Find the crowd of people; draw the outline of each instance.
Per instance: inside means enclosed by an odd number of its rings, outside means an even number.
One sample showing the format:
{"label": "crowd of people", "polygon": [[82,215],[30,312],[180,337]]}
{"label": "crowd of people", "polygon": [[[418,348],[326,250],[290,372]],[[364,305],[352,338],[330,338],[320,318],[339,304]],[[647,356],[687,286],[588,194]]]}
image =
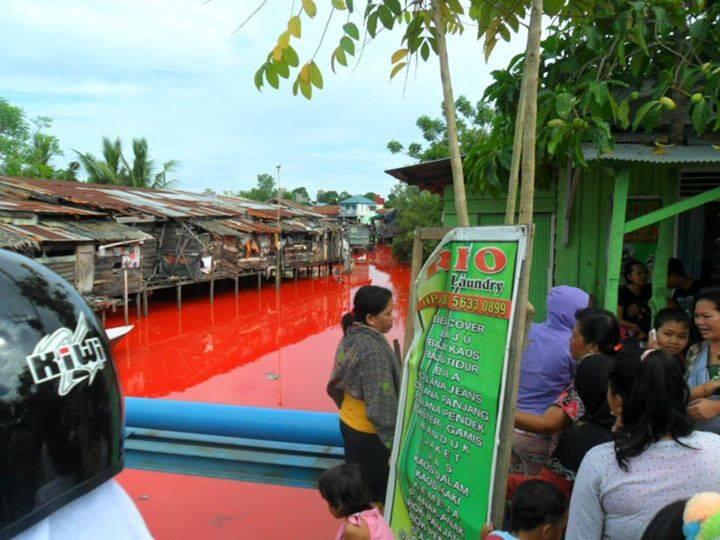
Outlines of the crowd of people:
{"label": "crowd of people", "polygon": [[[592,297],[576,287],[560,286],[549,291],[547,321],[532,326],[522,361],[508,490],[509,514],[505,532],[487,527],[483,536],[496,539],[527,538],[613,539],[662,538],[708,538],[720,508],[720,495],[711,495],[720,488],[720,289],[700,288],[698,282],[686,277],[681,265],[671,260],[667,284],[676,287],[668,306],[650,319],[651,292],[644,265],[631,260],[624,269],[626,283],[620,291],[617,313],[592,307]],[[347,462],[354,466],[328,471],[321,482],[321,492],[334,515],[343,519],[337,538],[388,538],[382,516],[399,395],[401,364],[384,336],[392,326],[392,293],[380,287],[364,286],[356,292],[353,310],[342,319],[343,334],[327,390],[338,406]],[[707,510],[698,512],[697,500],[712,501],[699,505]],[[664,536],[651,536],[663,526]]]}
{"label": "crowd of people", "polygon": [[[676,261],[670,264],[667,283],[676,287],[668,308],[660,310],[651,321],[649,302],[651,294],[644,265],[631,260],[624,268],[626,283],[620,291],[617,314],[587,306],[577,309],[573,326],[557,314],[572,307],[581,295],[577,289],[555,287],[548,298],[548,320],[532,328],[521,369],[512,466],[508,487],[509,496],[517,497],[528,482],[542,481],[558,490],[569,502],[566,539],[720,538],[700,535],[700,530],[711,530],[703,521],[718,513],[719,507],[695,523],[696,536],[689,536],[681,514],[697,493],[718,491],[720,484],[720,288],[701,289],[696,281],[688,278]],[[668,508],[682,517],[673,522],[677,530],[672,534],[651,536],[656,527],[669,527]],[[561,338],[571,332],[563,353],[557,354]],[[566,362],[568,354],[576,364],[569,375]]]}

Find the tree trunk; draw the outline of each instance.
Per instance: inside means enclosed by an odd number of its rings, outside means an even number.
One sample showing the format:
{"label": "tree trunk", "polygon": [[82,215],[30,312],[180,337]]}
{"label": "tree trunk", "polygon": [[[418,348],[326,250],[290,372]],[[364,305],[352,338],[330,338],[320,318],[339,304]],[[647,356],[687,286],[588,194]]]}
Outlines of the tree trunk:
{"label": "tree trunk", "polygon": [[[534,232],[533,217],[535,170],[535,156],[538,80],[540,53],[541,26],[543,9],[543,0],[532,0],[523,81],[525,91],[522,136],[522,148],[513,147],[513,156],[521,152],[522,160],[522,176],[519,223],[528,225],[527,252],[525,265],[518,287],[516,317],[513,334],[520,340],[521,346],[514,350],[507,369],[506,393],[503,399],[503,412],[500,430],[501,434],[512,433],[512,424],[516,410],[517,394],[522,354],[526,344],[527,332],[534,308],[529,303],[529,290]],[[502,445],[502,436],[496,464],[496,475],[492,498],[492,514],[491,518],[494,523],[501,523],[504,516],[507,478],[511,456],[510,445]],[[517,136],[514,143],[518,144]],[[518,116],[522,113],[518,109]]]}
{"label": "tree trunk", "polygon": [[[543,8],[543,0],[532,0],[525,69],[524,77],[525,81],[525,104],[521,175],[522,179],[519,224],[531,224],[533,220],[534,200],[537,109],[538,79],[540,60],[541,27]],[[532,246],[528,245],[529,251]]]}
{"label": "tree trunk", "polygon": [[434,24],[435,23],[437,43],[444,99],[443,103],[446,121],[453,181],[455,204],[459,227],[465,227],[469,225],[463,168],[457,133],[455,107],[449,65],[445,32],[439,5],[439,0],[432,0]]}
{"label": "tree trunk", "polygon": [[513,146],[506,205],[505,224],[510,225],[515,224],[515,211],[517,196],[517,192],[519,181],[519,173],[522,151],[522,143],[524,128],[524,120],[526,97],[526,78],[524,75],[521,83],[518,101],[515,126]]}

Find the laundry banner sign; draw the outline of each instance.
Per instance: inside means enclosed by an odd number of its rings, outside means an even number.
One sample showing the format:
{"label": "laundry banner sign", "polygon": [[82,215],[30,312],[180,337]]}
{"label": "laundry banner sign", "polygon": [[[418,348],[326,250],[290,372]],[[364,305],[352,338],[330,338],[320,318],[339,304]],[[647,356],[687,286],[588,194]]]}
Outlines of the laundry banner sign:
{"label": "laundry banner sign", "polygon": [[386,509],[392,529],[399,539],[445,538],[478,540],[483,525],[489,516],[509,351],[514,318],[519,277],[526,250],[526,228],[514,226],[453,229],[443,240],[423,267],[413,288],[414,336],[405,360]]}

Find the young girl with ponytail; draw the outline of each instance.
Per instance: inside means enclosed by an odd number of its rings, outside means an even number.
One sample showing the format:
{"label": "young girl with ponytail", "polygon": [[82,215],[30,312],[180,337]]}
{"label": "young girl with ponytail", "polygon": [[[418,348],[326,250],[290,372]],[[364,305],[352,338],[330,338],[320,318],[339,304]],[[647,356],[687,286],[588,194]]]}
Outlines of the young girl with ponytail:
{"label": "young girl with ponytail", "polygon": [[720,437],[711,433],[694,431],[687,409],[690,392],[684,378],[681,363],[676,358],[660,350],[647,353],[629,352],[615,358],[608,374],[608,404],[617,421],[615,427],[615,441],[597,446],[587,453],[577,475],[572,496],[567,537],[576,540],[597,540],[601,539],[628,540],[640,538],[645,528],[659,509],[675,500],[689,497],[698,492],[716,490],[720,482]]}

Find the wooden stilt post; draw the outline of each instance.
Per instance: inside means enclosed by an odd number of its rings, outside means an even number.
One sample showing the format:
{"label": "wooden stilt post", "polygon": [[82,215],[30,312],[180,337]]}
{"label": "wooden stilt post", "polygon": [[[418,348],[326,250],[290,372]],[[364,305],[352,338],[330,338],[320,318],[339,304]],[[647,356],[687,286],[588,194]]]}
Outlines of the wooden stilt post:
{"label": "wooden stilt post", "polygon": [[259,272],[257,274],[257,286],[259,292],[261,290],[262,282],[262,274],[263,273]]}
{"label": "wooden stilt post", "polygon": [[143,289],[143,299],[144,317],[148,317],[149,313],[148,304],[148,293],[147,289]]}
{"label": "wooden stilt post", "polygon": [[176,290],[176,295],[177,307],[179,311],[182,307],[182,294],[181,289],[182,285],[178,283]]}
{"label": "wooden stilt post", "polygon": [[125,325],[129,325],[129,308],[128,303],[129,305],[128,284],[128,273],[127,268],[123,268],[123,276],[124,286],[123,290],[124,312],[124,317]]}
{"label": "wooden stilt post", "polygon": [[215,283],[214,274],[211,278],[210,285],[210,303],[213,304],[214,304],[214,289]]}
{"label": "wooden stilt post", "polygon": [[142,293],[138,292],[137,291],[136,296],[136,309],[137,319],[139,320],[142,316],[141,294]]}
{"label": "wooden stilt post", "polygon": [[236,273],[234,281],[234,293],[236,297],[238,296],[239,292],[239,277]]}
{"label": "wooden stilt post", "polygon": [[423,251],[423,241],[421,237],[421,228],[416,226],[414,237],[411,260],[411,272],[410,281],[411,299],[409,303],[407,316],[402,358],[403,362],[412,341],[413,333],[415,305],[414,295],[412,293],[414,286],[416,280],[422,267]]}

